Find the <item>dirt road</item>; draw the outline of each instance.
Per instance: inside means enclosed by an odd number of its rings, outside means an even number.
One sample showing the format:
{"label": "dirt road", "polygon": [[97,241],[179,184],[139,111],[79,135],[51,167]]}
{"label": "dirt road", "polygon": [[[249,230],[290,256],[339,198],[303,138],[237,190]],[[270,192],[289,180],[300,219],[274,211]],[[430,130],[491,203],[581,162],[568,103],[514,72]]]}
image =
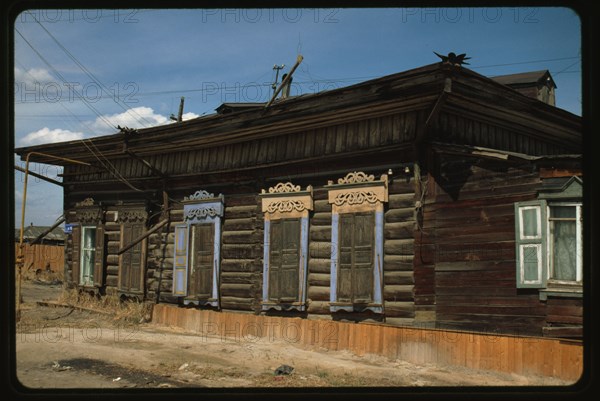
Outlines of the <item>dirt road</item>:
{"label": "dirt road", "polygon": [[[305,349],[280,341],[254,341],[247,337],[237,341],[230,338],[203,336],[173,328],[160,327],[147,323],[129,323],[114,319],[113,315],[95,313],[76,309],[39,306],[36,301],[44,299],[56,299],[62,290],[60,286],[28,282],[23,286],[24,302],[21,322],[17,325],[17,377],[23,385],[33,388],[97,388],[216,387],[315,387],[378,386],[406,387],[417,386],[496,386],[557,385],[568,384],[555,379],[476,371],[449,366],[419,365],[372,355],[360,357],[346,351],[328,351],[324,349]],[[295,368],[290,375],[276,376],[274,370],[284,364]]]}

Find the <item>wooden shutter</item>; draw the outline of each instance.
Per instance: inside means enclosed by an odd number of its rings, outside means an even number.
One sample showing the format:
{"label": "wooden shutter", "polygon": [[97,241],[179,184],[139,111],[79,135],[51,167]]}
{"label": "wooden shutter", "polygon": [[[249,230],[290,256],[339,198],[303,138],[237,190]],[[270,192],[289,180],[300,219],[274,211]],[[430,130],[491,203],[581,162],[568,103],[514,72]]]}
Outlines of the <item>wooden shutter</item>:
{"label": "wooden shutter", "polygon": [[281,252],[280,283],[280,292],[279,297],[281,302],[293,302],[298,300],[299,294],[299,273],[300,251],[300,219],[283,219]]}
{"label": "wooden shutter", "polygon": [[547,278],[547,247],[546,243],[547,217],[547,206],[544,200],[515,203],[515,235],[517,288],[541,288],[545,287]]}
{"label": "wooden shutter", "polygon": [[[142,259],[143,245],[146,241],[141,241],[121,255],[120,289],[124,291],[139,292],[143,292],[143,272]],[[142,235],[144,228],[144,223],[129,223],[127,224],[122,224],[122,238],[121,247],[129,244],[135,239]]]}
{"label": "wooden shutter", "polygon": [[188,260],[188,225],[179,225],[175,227],[174,261],[173,282],[173,295],[180,296],[187,296],[187,290]]}
{"label": "wooden shutter", "polygon": [[279,301],[280,287],[279,273],[282,261],[282,244],[283,240],[282,229],[282,220],[272,220],[270,226],[270,244],[269,267],[269,279],[268,283],[269,287],[268,289],[269,299],[275,301]]}
{"label": "wooden shutter", "polygon": [[340,214],[339,237],[338,286],[337,300],[341,302],[366,303],[373,302],[373,266],[374,212],[365,213],[345,214]]}
{"label": "wooden shutter", "polygon": [[190,278],[190,294],[202,298],[210,298],[212,294],[214,254],[214,224],[210,223],[204,224],[196,224],[192,225],[192,234],[193,242],[192,249],[193,255]]}
{"label": "wooden shutter", "polygon": [[75,225],[72,227],[71,240],[72,238],[71,255],[71,279],[77,286],[80,282],[80,263],[81,241],[81,225]]}
{"label": "wooden shutter", "polygon": [[298,300],[299,296],[299,273],[300,251],[300,219],[278,219],[271,222],[269,272],[269,299],[279,302],[294,302]]}
{"label": "wooden shutter", "polygon": [[105,256],[104,248],[105,244],[104,237],[104,228],[105,227],[101,226],[96,227],[95,248],[95,254],[93,275],[93,279],[94,285],[100,287],[104,285],[104,254]]}
{"label": "wooden shutter", "polygon": [[374,252],[373,248],[374,234],[374,212],[358,213],[354,215],[354,234],[353,251],[354,255],[353,259],[352,278],[353,301],[359,303],[365,303],[372,302],[373,298],[373,256]]}
{"label": "wooden shutter", "polygon": [[[130,290],[133,291],[139,292],[143,291],[143,277],[142,254],[144,241],[141,241],[128,251],[131,252],[130,267]],[[131,241],[141,236],[143,233],[145,224],[141,223],[131,224]]]}
{"label": "wooden shutter", "polygon": [[337,300],[340,302],[352,302],[352,281],[353,247],[354,223],[354,214],[341,214],[339,220],[339,240],[338,249],[339,253],[338,270]]}

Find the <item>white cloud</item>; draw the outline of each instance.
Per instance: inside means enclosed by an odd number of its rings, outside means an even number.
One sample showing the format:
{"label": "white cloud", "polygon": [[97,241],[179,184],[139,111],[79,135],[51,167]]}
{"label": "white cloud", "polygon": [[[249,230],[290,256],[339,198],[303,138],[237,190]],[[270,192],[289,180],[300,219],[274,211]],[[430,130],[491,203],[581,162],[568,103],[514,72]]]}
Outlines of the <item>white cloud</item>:
{"label": "white cloud", "polygon": [[29,86],[33,85],[37,82],[41,84],[51,82],[55,80],[50,73],[46,70],[41,68],[32,68],[28,70],[23,70],[15,66],[14,73],[14,78],[16,83],[24,83]]}
{"label": "white cloud", "polygon": [[[155,113],[153,109],[149,107],[142,106],[130,109],[124,112],[110,115],[103,115],[102,118],[98,117],[91,125],[90,127],[102,135],[117,132],[117,126],[131,128],[145,128],[173,123],[174,121],[167,117],[161,114]],[[198,113],[188,112],[182,115],[182,121],[193,119],[199,117]]]}
{"label": "white cloud", "polygon": [[191,112],[187,112],[182,115],[182,120],[184,121],[192,119],[199,117],[199,115],[195,113]]}
{"label": "white cloud", "polygon": [[[99,117],[92,123],[91,128],[99,132],[106,133],[106,132],[115,133],[117,125],[129,128],[143,128],[165,124],[169,122],[168,118],[160,114],[156,114],[152,108],[142,106],[133,108],[121,113],[110,115],[105,115],[101,118]],[[108,124],[114,128],[111,129]]]}
{"label": "white cloud", "polygon": [[52,130],[46,127],[45,127],[37,131],[32,132],[24,136],[19,142],[21,146],[28,146],[46,143],[50,143],[68,141],[80,139],[84,138],[84,134],[80,132],[75,132],[58,128]]}

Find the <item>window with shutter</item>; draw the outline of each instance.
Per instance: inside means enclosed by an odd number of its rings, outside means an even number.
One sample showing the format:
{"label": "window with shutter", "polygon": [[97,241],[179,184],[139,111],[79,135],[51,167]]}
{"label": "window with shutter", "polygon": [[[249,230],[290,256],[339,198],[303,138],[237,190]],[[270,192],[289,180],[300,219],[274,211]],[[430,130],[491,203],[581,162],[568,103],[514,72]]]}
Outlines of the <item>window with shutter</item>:
{"label": "window with shutter", "polygon": [[312,187],[308,186],[306,190],[302,192],[301,187],[288,182],[278,184],[267,191],[263,190],[260,196],[265,220],[264,227],[263,293],[262,309],[266,311],[270,309],[304,311],[306,307],[306,292],[308,253],[308,221],[309,211],[313,209],[312,192]]}
{"label": "window with shutter", "polygon": [[546,300],[548,295],[557,296],[582,297],[583,268],[582,247],[582,181],[578,176],[567,178],[563,177],[546,179],[538,194],[538,200],[515,203],[515,240],[517,288],[540,288],[540,299]]}
{"label": "window with shutter", "polygon": [[382,175],[380,180],[375,180],[374,176],[359,172],[353,172],[338,180],[338,184],[328,183],[328,200],[332,205],[332,239],[330,305],[330,311],[362,311],[367,309],[377,313],[383,313],[382,289],[383,283],[383,208],[387,198],[387,175]]}
{"label": "window with shutter", "polygon": [[546,232],[546,203],[543,199],[538,201],[524,202],[515,204],[515,223],[516,245],[517,271],[517,288],[543,288],[546,284],[547,275],[546,260],[546,238],[544,233]]}
{"label": "window with shutter", "polygon": [[193,194],[184,198],[184,223],[175,227],[175,236],[173,278],[173,295],[181,297],[184,304],[207,305],[219,307],[220,244],[221,236],[221,217],[223,213],[224,198],[221,194],[216,197],[212,194],[205,191],[197,191]]}

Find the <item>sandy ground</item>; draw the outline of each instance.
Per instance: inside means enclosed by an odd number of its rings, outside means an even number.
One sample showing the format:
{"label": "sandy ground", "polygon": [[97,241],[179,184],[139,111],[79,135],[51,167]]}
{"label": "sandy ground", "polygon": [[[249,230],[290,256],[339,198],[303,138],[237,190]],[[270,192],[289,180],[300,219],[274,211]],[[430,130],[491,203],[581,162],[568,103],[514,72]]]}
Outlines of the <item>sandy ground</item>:
{"label": "sandy ground", "polygon": [[[359,357],[347,351],[328,351],[324,349],[304,349],[285,342],[273,341],[232,340],[228,338],[201,336],[175,328],[161,327],[146,323],[123,323],[108,315],[68,308],[40,306],[35,301],[57,299],[62,286],[27,282],[23,286],[24,301],[21,320],[17,326],[17,377],[24,386],[32,388],[100,388],[257,387],[336,387],[355,386],[384,387],[445,386],[500,386],[563,385],[568,383],[555,379],[478,371],[462,368],[428,364],[420,365],[373,355]],[[285,364],[294,368],[290,375],[274,376],[274,370]]]}

